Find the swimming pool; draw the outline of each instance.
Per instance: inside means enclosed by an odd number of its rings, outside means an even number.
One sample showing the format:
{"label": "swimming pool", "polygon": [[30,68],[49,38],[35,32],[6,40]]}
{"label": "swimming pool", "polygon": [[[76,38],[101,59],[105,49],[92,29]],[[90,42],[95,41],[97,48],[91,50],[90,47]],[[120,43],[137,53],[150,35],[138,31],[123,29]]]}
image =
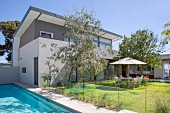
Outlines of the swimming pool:
{"label": "swimming pool", "polygon": [[0,87],[0,113],[35,113],[68,113],[77,112],[72,109],[59,104],[49,100],[43,97],[25,89],[18,86],[14,84],[1,84]]}

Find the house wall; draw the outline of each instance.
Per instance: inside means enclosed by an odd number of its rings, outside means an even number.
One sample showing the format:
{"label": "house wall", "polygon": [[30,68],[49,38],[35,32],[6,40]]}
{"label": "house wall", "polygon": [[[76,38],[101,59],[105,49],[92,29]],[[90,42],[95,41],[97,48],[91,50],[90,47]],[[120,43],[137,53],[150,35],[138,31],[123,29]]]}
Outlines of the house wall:
{"label": "house wall", "polygon": [[[39,45],[39,40],[37,39],[35,40],[34,40],[24,46],[20,48],[20,81],[28,84],[34,85],[34,57],[38,57],[39,55],[39,49],[38,51]],[[26,73],[22,73],[22,68],[25,67],[26,69]]]}
{"label": "house wall", "polygon": [[[161,65],[162,65],[162,68],[160,68],[158,69],[158,68],[155,68],[155,70],[154,70],[154,78],[165,78],[165,77],[170,77],[170,60],[163,60]],[[166,64],[166,66],[169,64],[169,70],[167,69],[167,67],[165,67],[165,64]],[[166,68],[166,69],[165,69]]]}
{"label": "house wall", "polygon": [[[44,38],[39,37],[38,40],[39,38],[39,83],[43,83],[42,75],[43,76],[47,74],[49,74],[49,66],[45,63],[49,60],[46,58],[51,56],[53,52],[50,51],[51,45],[52,43],[57,44],[58,47],[66,46],[68,43],[68,42],[56,40]],[[65,83],[69,82],[68,81],[68,76],[65,76],[66,72],[64,69],[68,66],[66,63],[63,63],[59,60],[58,60],[55,62],[53,62],[55,60],[51,60],[52,62],[51,64],[54,64],[57,69],[58,67],[59,72],[54,76],[54,78],[51,83],[52,85],[56,85],[57,83],[57,82],[61,81]],[[104,72],[102,71],[97,77],[97,79],[103,79],[104,77]],[[85,77],[85,78],[89,78],[89,77],[86,72]],[[78,79],[81,78],[78,74]],[[44,84],[38,84],[41,86]],[[57,51],[56,49],[55,51]]]}
{"label": "house wall", "polygon": [[34,35],[35,31],[34,33],[35,29],[35,20],[34,20],[23,34],[20,39],[20,48],[32,41],[34,40],[35,34]]}
{"label": "house wall", "polygon": [[42,21],[38,20],[34,20],[23,34],[20,39],[20,46],[19,46],[20,48],[37,38],[40,37],[40,31],[44,31],[48,32],[53,33],[53,39],[64,41],[64,36],[66,33],[66,28],[63,26],[58,25]]}
{"label": "house wall", "polygon": [[[53,56],[52,55],[53,52],[50,51],[50,48],[52,48],[51,45],[53,43],[58,45],[58,47],[66,46],[68,43],[68,42],[56,40],[44,38],[39,37],[38,40],[39,38],[39,44],[40,42],[39,49],[39,82],[42,83],[43,83],[43,81],[42,76],[43,76],[50,73],[49,72],[48,73],[49,67],[50,66],[46,65],[47,60],[48,61],[47,57]],[[63,78],[65,77],[64,74],[65,76],[65,71],[63,70],[65,66],[68,66],[64,63],[60,63],[62,62],[59,60],[55,62],[53,62],[55,60],[51,60],[52,62],[51,64],[54,64],[56,68],[58,68],[59,71],[57,75],[54,76],[54,80],[52,80],[51,84],[53,85],[57,85],[55,84],[59,81],[67,82],[67,78]],[[44,84],[40,84],[41,87]]]}
{"label": "house wall", "polygon": [[0,67],[0,83],[8,83],[19,82],[20,78],[19,77],[19,68],[17,67]]}
{"label": "house wall", "polygon": [[35,23],[35,38],[41,37],[40,36],[40,31],[44,31],[53,33],[53,39],[64,41],[64,36],[66,33],[66,28],[63,26],[58,25],[42,21],[38,20],[36,20]]}
{"label": "house wall", "polygon": [[154,71],[154,78],[163,78],[163,69],[155,68]]}

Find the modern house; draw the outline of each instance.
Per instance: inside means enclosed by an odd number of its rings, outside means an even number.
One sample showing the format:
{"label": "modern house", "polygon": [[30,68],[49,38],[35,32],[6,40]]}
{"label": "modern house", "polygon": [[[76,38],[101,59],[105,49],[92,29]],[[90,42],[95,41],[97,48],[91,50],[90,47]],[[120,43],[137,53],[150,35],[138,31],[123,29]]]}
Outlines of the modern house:
{"label": "modern house", "polygon": [[[42,77],[46,71],[48,67],[45,63],[47,61],[47,57],[51,56],[50,48],[52,43],[56,44],[61,47],[66,45],[70,42],[72,42],[72,41],[71,37],[69,40],[64,38],[64,34],[65,35],[67,31],[64,25],[65,22],[64,17],[44,10],[33,7],[30,7],[24,17],[20,25],[16,31],[14,35],[13,50],[13,67],[19,67],[20,69],[20,81],[28,84],[40,86],[42,85]],[[106,52],[106,56],[103,57],[108,60],[112,60],[113,58],[112,54],[107,53],[106,49],[110,46],[112,46],[112,41],[119,40],[122,36],[102,29],[101,30],[94,40],[94,44],[98,46],[98,47],[102,49],[102,51]],[[57,61],[56,64],[59,69],[59,72],[52,82],[55,85],[58,81],[66,79],[63,76],[65,72],[62,71],[62,68],[64,68],[65,64],[61,63],[61,61]],[[104,77],[104,76],[107,72],[104,71],[100,73],[99,77]],[[76,76],[78,76],[76,70],[72,73]],[[71,81],[77,81],[74,76]],[[46,47],[42,47],[45,43]]]}

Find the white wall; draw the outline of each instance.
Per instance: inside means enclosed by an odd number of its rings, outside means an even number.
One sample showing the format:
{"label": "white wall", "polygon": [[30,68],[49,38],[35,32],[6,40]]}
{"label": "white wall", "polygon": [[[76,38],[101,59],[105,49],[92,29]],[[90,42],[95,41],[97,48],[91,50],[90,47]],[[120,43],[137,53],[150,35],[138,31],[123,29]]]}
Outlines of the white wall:
{"label": "white wall", "polygon": [[[50,50],[51,47],[52,49],[51,45],[52,43],[57,44],[58,47],[66,46],[68,43],[68,42],[56,40],[44,38],[39,38],[39,83],[41,83],[43,82],[42,77],[43,75],[48,74],[48,69],[50,68],[46,65],[47,59],[48,61],[47,57],[49,57],[53,54],[52,53]],[[65,63],[63,63],[65,64],[61,63],[61,61],[57,61],[56,60],[55,65],[59,70],[59,72],[55,77],[55,78],[52,82],[53,85],[55,85],[59,80],[63,80],[64,74],[65,76],[65,71],[62,70],[65,65],[66,67]],[[43,84],[39,84],[41,85]]]}
{"label": "white wall", "polygon": [[[51,45],[52,43],[57,44],[58,47],[66,46],[68,43],[68,42],[56,40],[44,38],[43,38],[40,37],[35,40],[31,42],[20,48],[20,81],[29,84],[34,85],[34,57],[38,57],[38,75],[39,79],[38,84],[40,86],[42,86],[43,81],[42,76],[46,74],[48,74],[48,68],[50,68],[46,65],[47,59],[48,61],[47,57],[50,57],[52,54],[51,50],[50,52]],[[56,67],[60,70],[59,71],[57,75],[56,74],[54,81],[53,79],[52,84],[55,85],[58,81],[63,80],[65,80],[62,82],[66,82],[67,81],[67,77],[63,75],[65,75],[65,71],[63,70],[66,65],[65,63],[61,63],[59,60],[55,62]],[[26,73],[22,73],[22,67],[26,67]],[[104,75],[103,72],[101,72],[99,78],[100,78]]]}
{"label": "white wall", "polygon": [[8,83],[19,82],[19,67],[0,67],[0,83]]}
{"label": "white wall", "polygon": [[[34,57],[38,57],[39,53],[39,39],[35,39],[37,40],[34,40],[31,42],[20,48],[20,81],[28,84],[34,85]],[[26,67],[26,73],[22,73],[22,67]]]}
{"label": "white wall", "polygon": [[19,50],[20,38],[18,37],[14,37],[13,48],[12,57],[12,61],[13,67],[19,67]]}

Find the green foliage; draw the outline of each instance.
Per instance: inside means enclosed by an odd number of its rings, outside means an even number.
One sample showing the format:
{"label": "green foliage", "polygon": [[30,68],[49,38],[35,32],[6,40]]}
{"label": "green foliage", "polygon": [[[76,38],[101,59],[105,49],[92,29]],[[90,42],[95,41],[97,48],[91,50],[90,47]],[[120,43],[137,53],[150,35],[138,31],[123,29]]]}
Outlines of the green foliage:
{"label": "green foliage", "polygon": [[168,43],[168,39],[170,42],[170,21],[164,25],[164,29],[165,28],[162,32],[162,35],[165,37],[164,42],[167,43]]}
{"label": "green foliage", "polygon": [[13,36],[13,35],[20,23],[19,21],[7,21],[5,22],[0,22],[0,31],[2,31],[2,33],[5,39],[5,44],[0,44],[0,56],[3,56],[6,52],[7,54],[6,60],[8,61],[11,61],[12,50]]}
{"label": "green foliage", "polygon": [[[159,42],[157,37],[153,32],[146,30],[139,30],[134,33],[128,38],[129,37],[124,36],[124,40],[122,42],[119,46],[119,50],[121,58],[122,57],[129,57],[145,62],[150,66],[156,68],[161,68],[161,59],[157,57],[158,55],[159,57],[160,53],[164,52],[165,43]],[[143,70],[142,66],[140,69],[141,73]]]}
{"label": "green foliage", "polygon": [[42,75],[43,83],[43,87],[49,87],[50,85],[51,80],[51,76],[47,75],[43,76]]}
{"label": "green foliage", "polygon": [[[119,85],[120,88],[132,89],[137,88],[140,86],[142,86],[146,84],[146,80],[141,77],[137,78],[129,79],[119,79]],[[98,85],[107,86],[113,87],[116,87],[116,84],[118,84],[118,82],[117,82],[114,80],[110,80],[110,81],[97,82],[94,84]]]}
{"label": "green foliage", "polygon": [[68,89],[73,87],[74,85],[70,83],[69,83],[65,85],[65,88]]}
{"label": "green foliage", "polygon": [[95,84],[105,86],[115,87],[116,85],[116,81],[114,80],[112,80],[110,81],[98,82]]}
{"label": "green foliage", "polygon": [[141,84],[141,83],[143,79],[141,76],[140,78],[126,79],[120,79],[119,83],[121,88],[132,89],[136,88],[142,85]]}

